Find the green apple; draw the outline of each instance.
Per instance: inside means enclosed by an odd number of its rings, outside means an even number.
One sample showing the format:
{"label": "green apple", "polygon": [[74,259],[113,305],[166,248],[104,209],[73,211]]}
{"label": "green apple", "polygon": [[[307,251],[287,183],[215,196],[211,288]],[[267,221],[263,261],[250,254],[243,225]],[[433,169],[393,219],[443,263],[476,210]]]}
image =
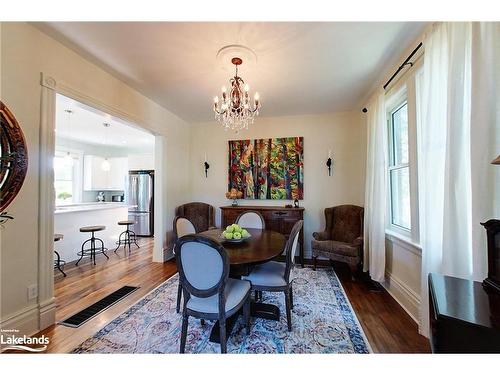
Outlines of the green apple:
{"label": "green apple", "polygon": [[228,231],[225,235],[225,238],[228,239],[233,239],[233,233],[229,232]]}
{"label": "green apple", "polygon": [[241,234],[242,238],[246,238],[250,236],[249,232],[246,229],[242,229]]}
{"label": "green apple", "polygon": [[223,231],[222,233],[222,237],[225,237],[228,232],[227,231]]}
{"label": "green apple", "polygon": [[233,235],[233,238],[237,240],[241,239],[241,233],[237,232],[236,231]]}
{"label": "green apple", "polygon": [[230,225],[226,227],[226,232],[231,233],[232,233],[234,228],[233,229],[233,225]]}
{"label": "green apple", "polygon": [[234,224],[234,232],[241,232],[242,229],[241,226],[237,225],[239,224]]}

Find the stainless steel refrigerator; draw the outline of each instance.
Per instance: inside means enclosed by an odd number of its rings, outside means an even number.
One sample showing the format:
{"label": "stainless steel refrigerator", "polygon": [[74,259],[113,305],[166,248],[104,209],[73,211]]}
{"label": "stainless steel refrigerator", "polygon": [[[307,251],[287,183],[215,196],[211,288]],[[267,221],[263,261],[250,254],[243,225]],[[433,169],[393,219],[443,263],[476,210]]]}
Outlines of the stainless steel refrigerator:
{"label": "stainless steel refrigerator", "polygon": [[152,237],[154,233],[154,171],[150,170],[135,170],[133,171],[129,171],[127,189],[125,193],[126,203],[131,206],[128,213],[129,219],[135,221],[135,224],[130,228],[135,232],[137,236]]}

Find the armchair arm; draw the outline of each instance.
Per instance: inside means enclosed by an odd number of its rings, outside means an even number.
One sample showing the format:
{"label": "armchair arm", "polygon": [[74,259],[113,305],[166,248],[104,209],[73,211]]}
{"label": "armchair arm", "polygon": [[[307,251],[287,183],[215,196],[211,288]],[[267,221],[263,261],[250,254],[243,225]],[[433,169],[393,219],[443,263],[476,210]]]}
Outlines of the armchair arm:
{"label": "armchair arm", "polygon": [[313,232],[312,236],[313,236],[314,239],[318,241],[322,241],[329,240],[330,238],[330,233],[326,232],[328,231],[325,231],[321,232]]}
{"label": "armchair arm", "polygon": [[353,245],[358,246],[362,246],[363,244],[363,236],[361,236],[357,237],[353,242]]}

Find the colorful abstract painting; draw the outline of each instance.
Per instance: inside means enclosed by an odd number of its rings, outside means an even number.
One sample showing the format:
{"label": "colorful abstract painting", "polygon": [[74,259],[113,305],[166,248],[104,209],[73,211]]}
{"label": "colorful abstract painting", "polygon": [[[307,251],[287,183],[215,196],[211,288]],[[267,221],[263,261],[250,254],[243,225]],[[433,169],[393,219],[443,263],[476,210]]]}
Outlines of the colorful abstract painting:
{"label": "colorful abstract painting", "polygon": [[303,199],[303,154],[304,150],[303,137],[291,137],[287,138],[262,139],[254,140],[239,140],[229,141],[229,151],[228,192],[233,188],[243,193],[243,199],[265,199],[286,200]]}

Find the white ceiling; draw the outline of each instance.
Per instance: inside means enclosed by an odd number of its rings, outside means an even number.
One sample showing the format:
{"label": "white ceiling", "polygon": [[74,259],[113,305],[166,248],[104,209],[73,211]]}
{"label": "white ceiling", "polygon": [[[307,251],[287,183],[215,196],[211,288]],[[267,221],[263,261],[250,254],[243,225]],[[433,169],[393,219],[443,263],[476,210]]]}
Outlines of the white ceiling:
{"label": "white ceiling", "polygon": [[[153,149],[154,145],[154,135],[138,129],[133,125],[76,101],[70,98],[58,94],[56,97],[56,137],[63,138],[89,144],[110,147],[118,147],[122,149],[137,150],[142,150]],[[105,122],[111,125],[107,128],[103,127]],[[72,110],[73,114],[68,114],[65,110]]]}
{"label": "white ceiling", "polygon": [[249,84],[252,92],[259,91],[262,104],[261,116],[270,116],[323,113],[358,109],[370,89],[391,64],[403,53],[425,28],[426,23],[388,22],[276,23],[272,22],[250,23],[222,23],[138,22],[134,23],[114,22],[51,22],[36,25],[41,29],[98,64],[147,96],[187,121],[208,121],[213,119],[212,102],[214,96],[220,94],[220,86],[227,85],[232,73],[222,68],[216,59],[217,51],[227,44],[242,44],[254,50],[258,60],[254,66],[242,65],[239,71],[244,80]]}

